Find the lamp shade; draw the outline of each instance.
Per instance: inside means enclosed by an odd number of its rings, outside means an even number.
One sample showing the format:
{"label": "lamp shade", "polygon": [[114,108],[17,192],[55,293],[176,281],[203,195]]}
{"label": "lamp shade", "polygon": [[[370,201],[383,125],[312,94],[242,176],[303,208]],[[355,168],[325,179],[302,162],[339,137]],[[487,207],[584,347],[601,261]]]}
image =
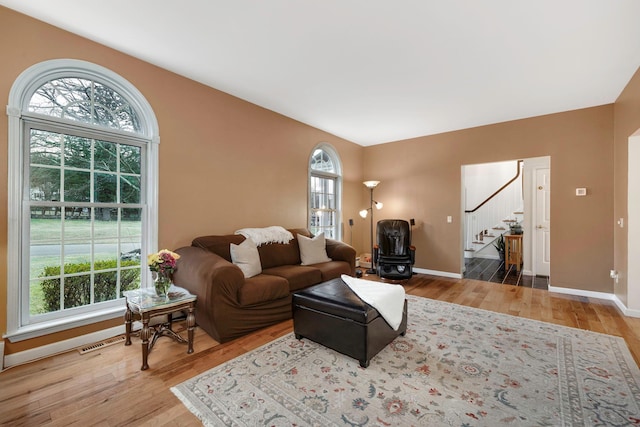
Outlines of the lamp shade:
{"label": "lamp shade", "polygon": [[366,218],[368,213],[368,210],[366,209],[359,211],[359,215],[363,218]]}

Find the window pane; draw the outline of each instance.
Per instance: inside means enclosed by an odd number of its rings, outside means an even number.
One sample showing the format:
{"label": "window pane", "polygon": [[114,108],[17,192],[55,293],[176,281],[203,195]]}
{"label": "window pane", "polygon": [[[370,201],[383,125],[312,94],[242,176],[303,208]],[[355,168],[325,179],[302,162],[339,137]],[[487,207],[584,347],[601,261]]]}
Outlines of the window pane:
{"label": "window pane", "polygon": [[140,131],[139,123],[136,116],[131,107],[124,97],[114,90],[99,83],[95,83],[95,99],[96,123],[107,127],[120,129],[128,131]]}
{"label": "window pane", "polygon": [[[120,293],[119,297],[123,297],[123,292],[128,290],[132,290],[140,287],[141,281],[141,272],[140,268],[129,268],[121,270],[121,278]],[[126,266],[128,262],[123,262],[123,266],[127,267]]]}
{"label": "window pane", "polygon": [[60,134],[32,129],[30,137],[30,161],[32,165],[41,165],[60,166],[61,152]]}
{"label": "window pane", "polygon": [[130,208],[125,208],[127,209],[122,209],[122,213],[123,227],[125,227],[130,222],[135,223],[135,227],[138,227],[137,235],[141,235],[141,221],[142,210],[138,208],[134,209]]}
{"label": "window pane", "polygon": [[113,203],[117,202],[116,175],[113,174],[97,173],[95,175],[95,185],[94,194],[95,202],[100,203]]}
{"label": "window pane", "polygon": [[91,253],[90,251],[91,247],[89,242],[74,242],[76,243],[64,244],[64,274],[71,274],[83,272],[89,272],[91,269]]}
{"label": "window pane", "polygon": [[59,275],[61,262],[61,251],[62,221],[58,218],[51,217],[47,218],[36,218],[32,219],[30,225],[29,268],[31,280],[41,277]]}
{"label": "window pane", "polygon": [[[112,208],[95,208],[95,217],[96,221],[109,221],[117,219],[117,210]],[[97,225],[101,223],[97,222],[96,225],[96,229],[98,230],[101,228]]]}
{"label": "window pane", "polygon": [[29,103],[29,111],[61,118],[90,123],[90,97],[91,83],[89,80],[73,78],[63,78],[48,82],[39,88],[34,94]]}
{"label": "window pane", "polygon": [[98,240],[106,240],[110,242],[115,242],[118,237],[117,209],[107,208],[97,208],[96,211],[101,213],[99,216],[97,215],[94,225],[94,238]]}
{"label": "window pane", "polygon": [[64,185],[65,189],[64,198],[65,202],[90,202],[90,181],[91,177],[90,172],[70,170],[65,170]]}
{"label": "window pane", "polygon": [[142,232],[141,209],[122,209],[122,220],[120,224],[120,234],[121,251],[120,258],[123,265],[140,265],[142,261],[141,251],[142,245]]}
{"label": "window pane", "polygon": [[311,169],[319,171],[330,172],[335,173],[336,171],[332,160],[328,153],[321,149],[317,149],[314,153],[311,160]]}
{"label": "window pane", "polygon": [[84,169],[90,169],[91,165],[91,142],[89,139],[70,135],[64,135],[64,151],[65,167]]}
{"label": "window pane", "polygon": [[130,146],[122,144],[120,146],[120,170],[122,173],[141,174],[141,151],[140,147]]}
{"label": "window pane", "polygon": [[135,176],[120,176],[120,185],[121,203],[140,203],[140,178]]}
{"label": "window pane", "polygon": [[89,209],[80,207],[65,207],[64,237],[64,273],[67,274],[90,271],[91,267],[91,257],[92,223]]}
{"label": "window pane", "polygon": [[71,276],[64,277],[64,307],[65,309],[87,305],[91,303],[91,274],[85,274],[87,275]]}
{"label": "window pane", "polygon": [[117,242],[98,241],[93,244],[95,261],[94,264],[94,270],[101,270],[117,268],[117,262],[119,255]]}
{"label": "window pane", "polygon": [[30,190],[30,200],[35,201],[59,201],[60,197],[60,169],[55,168],[37,167],[30,167]]}
{"label": "window pane", "polygon": [[102,84],[83,78],[70,77],[53,80],[45,84],[36,90],[29,102],[29,111],[41,114],[84,123],[103,126],[107,128],[139,133],[141,129],[140,122],[133,108],[123,96],[114,90]]}
{"label": "window pane", "polygon": [[49,279],[43,279],[35,280],[30,282],[30,314],[33,315],[48,313],[60,310],[60,278],[51,278]]}
{"label": "window pane", "polygon": [[118,259],[120,255],[119,248],[119,224],[118,220],[117,209],[111,209],[109,220],[103,219],[95,222],[94,227],[94,240],[93,244],[94,258],[94,270],[99,270],[114,269],[118,267]]}
{"label": "window pane", "polygon": [[95,141],[95,153],[94,168],[98,170],[116,172],[117,170],[117,144],[109,142],[101,141]]}
{"label": "window pane", "polygon": [[112,300],[117,298],[117,271],[108,271],[110,272],[99,273],[95,274],[94,285],[95,302],[100,302],[105,301]]}

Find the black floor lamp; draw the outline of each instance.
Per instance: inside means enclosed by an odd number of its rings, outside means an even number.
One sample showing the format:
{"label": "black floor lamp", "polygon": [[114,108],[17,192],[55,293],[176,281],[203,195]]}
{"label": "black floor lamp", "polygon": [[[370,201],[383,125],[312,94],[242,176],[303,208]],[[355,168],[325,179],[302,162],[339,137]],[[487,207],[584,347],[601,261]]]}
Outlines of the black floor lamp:
{"label": "black floor lamp", "polygon": [[375,206],[378,210],[382,208],[383,204],[374,200],[373,195],[374,188],[376,188],[380,181],[365,181],[364,184],[366,187],[370,189],[370,207],[359,212],[360,216],[365,219],[368,214],[371,210],[370,224],[371,223],[370,235],[371,243],[371,264],[370,269],[366,270],[367,274],[375,274],[376,272],[374,261],[374,228],[373,207]]}

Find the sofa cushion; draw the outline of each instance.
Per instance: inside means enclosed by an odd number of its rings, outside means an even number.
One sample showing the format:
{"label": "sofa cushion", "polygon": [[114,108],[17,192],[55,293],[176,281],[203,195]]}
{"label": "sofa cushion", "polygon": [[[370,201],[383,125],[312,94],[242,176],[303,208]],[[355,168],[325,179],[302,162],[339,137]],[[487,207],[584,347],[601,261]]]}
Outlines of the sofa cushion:
{"label": "sofa cushion", "polygon": [[305,237],[299,234],[297,235],[300,252],[301,264],[304,265],[310,265],[332,261],[327,255],[325,238],[324,233],[321,233],[312,238]]}
{"label": "sofa cushion", "polygon": [[332,279],[339,278],[342,274],[351,275],[351,268],[350,264],[344,261],[331,261],[329,262],[321,263],[313,265],[313,267],[318,269],[321,273],[322,277],[321,281],[327,281]]}
{"label": "sofa cushion", "polygon": [[267,269],[263,269],[263,274],[268,275],[272,275],[284,278],[288,281],[290,291],[293,291],[307,287],[314,284],[320,283],[322,280],[322,275],[320,270],[316,268],[307,266],[303,266],[299,265],[286,265],[274,267]]}
{"label": "sofa cushion", "polygon": [[259,254],[255,243],[252,239],[247,238],[239,245],[231,243],[230,246],[230,253],[233,264],[237,265],[242,271],[246,279],[258,275],[262,271]]}
{"label": "sofa cushion", "polygon": [[309,231],[304,229],[288,229],[296,237],[287,244],[273,243],[262,245],[258,248],[259,253],[263,270],[273,267],[285,265],[298,265],[301,263],[299,246],[297,236],[299,234],[305,236],[310,237]]}
{"label": "sofa cushion", "polygon": [[245,280],[245,282],[238,292],[238,301],[241,306],[249,306],[288,297],[290,293],[288,281],[284,278],[273,275],[260,274],[251,278]]}

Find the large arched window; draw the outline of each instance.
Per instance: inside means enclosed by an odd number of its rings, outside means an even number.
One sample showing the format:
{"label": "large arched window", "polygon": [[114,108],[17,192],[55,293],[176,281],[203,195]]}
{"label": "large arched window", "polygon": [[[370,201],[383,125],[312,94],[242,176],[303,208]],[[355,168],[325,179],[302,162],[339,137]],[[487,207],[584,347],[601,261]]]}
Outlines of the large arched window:
{"label": "large arched window", "polygon": [[54,60],[35,65],[21,74],[13,85],[7,110],[9,118],[9,229],[8,298],[8,337],[15,341],[118,316],[123,310],[122,291],[146,285],[146,254],[156,246],[157,213],[156,204],[158,127],[154,114],[142,94],[123,78],[97,65],[75,60]]}
{"label": "large arched window", "polygon": [[341,167],[339,158],[335,150],[329,144],[319,144],[312,152],[309,164],[309,229],[314,234],[324,233],[326,238],[340,239],[341,195]]}

